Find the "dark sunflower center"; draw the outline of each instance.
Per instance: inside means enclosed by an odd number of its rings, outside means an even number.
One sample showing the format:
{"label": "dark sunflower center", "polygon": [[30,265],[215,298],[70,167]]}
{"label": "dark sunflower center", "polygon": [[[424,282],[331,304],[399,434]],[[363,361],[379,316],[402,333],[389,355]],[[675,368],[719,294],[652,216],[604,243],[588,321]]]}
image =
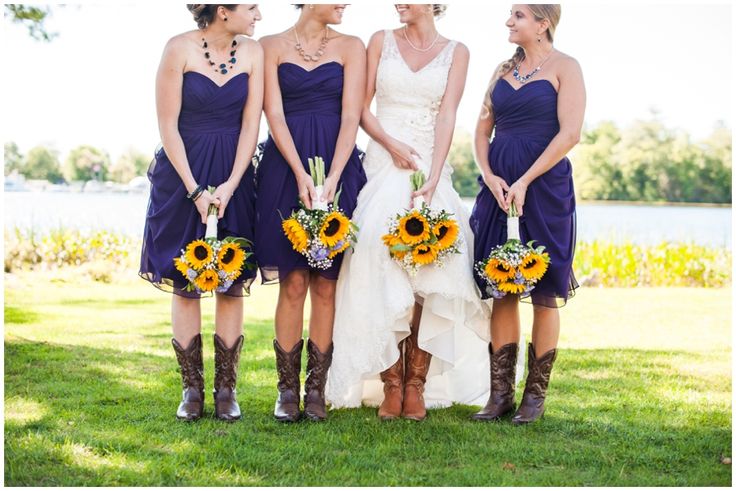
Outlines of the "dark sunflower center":
{"label": "dark sunflower center", "polygon": [[197,259],[201,261],[207,258],[208,257],[208,253],[207,248],[201,245],[197,246],[196,246],[194,250],[194,254]]}
{"label": "dark sunflower center", "polygon": [[503,272],[503,273],[507,273],[509,272],[509,268],[504,264],[503,263],[499,263],[496,267],[497,270]]}
{"label": "dark sunflower center", "polygon": [[442,240],[445,236],[447,233],[449,229],[446,226],[442,225],[439,230],[437,237],[438,240]]}
{"label": "dark sunflower center", "polygon": [[537,260],[536,259],[532,259],[525,267],[525,269],[530,269],[536,266],[537,262]]}
{"label": "dark sunflower center", "polygon": [[235,251],[231,248],[228,248],[222,258],[221,262],[224,264],[229,264],[233,259],[235,255]]}
{"label": "dark sunflower center", "polygon": [[430,253],[430,248],[428,247],[419,247],[417,250],[418,254],[421,255],[427,254]]}
{"label": "dark sunflower center", "polygon": [[406,223],[406,231],[410,234],[408,235],[417,236],[421,235],[424,231],[424,225],[422,221],[416,218],[410,218]]}
{"label": "dark sunflower center", "polygon": [[340,224],[338,220],[333,218],[328,222],[328,226],[325,230],[325,235],[328,237],[334,236],[338,231],[340,227]]}

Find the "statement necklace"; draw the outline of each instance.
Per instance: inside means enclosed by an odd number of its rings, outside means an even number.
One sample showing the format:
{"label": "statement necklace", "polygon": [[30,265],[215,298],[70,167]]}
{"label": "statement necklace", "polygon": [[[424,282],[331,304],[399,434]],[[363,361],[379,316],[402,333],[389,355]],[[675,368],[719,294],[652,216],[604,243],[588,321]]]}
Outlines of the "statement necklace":
{"label": "statement necklace", "polygon": [[526,75],[522,76],[519,74],[519,70],[521,61],[516,65],[513,71],[513,75],[514,79],[521,83],[522,85],[526,83],[540,70],[542,66],[549,58],[554,50],[554,48],[543,60],[536,68]]}
{"label": "statement necklace", "polygon": [[408,37],[407,33],[407,29],[406,24],[403,29],[403,34],[405,39],[411,48],[417,51],[422,53],[427,52],[432,49],[438,40],[440,35],[438,31],[435,38],[430,45],[426,48],[418,48],[412,44]]}
{"label": "statement necklace", "polygon": [[296,41],[295,48],[303,59],[308,62],[314,62],[318,61],[320,57],[324,54],[327,43],[329,40],[328,35],[328,31],[329,27],[325,26],[325,31],[319,47],[315,54],[311,54],[306,53],[300,42],[297,31],[296,27],[292,28],[294,32]]}
{"label": "statement necklace", "polygon": [[210,53],[208,49],[208,44],[204,36],[202,39],[203,43],[202,48],[205,50],[204,55],[208,61],[210,66],[215,66],[214,71],[223,74],[228,74],[228,67],[231,71],[233,69],[233,65],[238,61],[235,57],[237,47],[237,41],[233,40],[231,45],[230,58],[227,62],[229,66],[225,63],[221,63],[217,64],[211,58]]}

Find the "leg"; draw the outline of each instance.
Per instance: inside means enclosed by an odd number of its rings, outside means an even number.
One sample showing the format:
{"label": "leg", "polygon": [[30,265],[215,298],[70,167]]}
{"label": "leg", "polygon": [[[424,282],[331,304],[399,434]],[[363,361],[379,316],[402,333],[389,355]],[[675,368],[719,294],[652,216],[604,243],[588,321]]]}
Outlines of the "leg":
{"label": "leg", "polygon": [[200,304],[199,299],[195,299],[172,295],[172,325],[173,335],[172,342],[181,371],[183,392],[181,401],[176,414],[177,418],[188,421],[196,420],[202,416],[204,404],[204,386],[202,348],[200,331],[201,327]]}
{"label": "leg", "polygon": [[335,310],[335,301],[336,281],[324,278],[313,272],[310,282],[310,298],[312,307],[307,348],[308,356],[307,375],[305,383],[304,410],[305,414],[310,420],[321,421],[327,417],[324,392],[328,371],[331,364],[333,351],[332,338]]}
{"label": "leg", "polygon": [[232,421],[239,419],[241,415],[240,409],[236,399],[236,387],[238,364],[243,342],[242,330],[243,314],[243,297],[234,297],[221,294],[216,294],[216,332],[214,336],[215,356],[215,376],[213,392],[215,404],[215,415],[219,420]]}
{"label": "leg", "polygon": [[274,416],[278,421],[287,422],[295,422],[301,417],[299,408],[301,356],[303,345],[302,335],[303,327],[303,310],[309,283],[309,272],[305,270],[295,270],[282,279],[279,288],[279,294],[275,316],[275,323],[276,339],[274,339],[274,346],[278,376],[278,382],[277,386],[279,394],[274,410]]}
{"label": "leg", "polygon": [[[557,353],[556,347],[559,335],[559,314],[557,309],[538,306],[534,306],[532,341],[528,347],[528,363],[529,371],[522,401],[512,420],[514,424],[526,424],[537,420],[543,415],[545,410],[544,403],[552,369]],[[540,357],[539,353],[543,353]]]}
{"label": "leg", "polygon": [[489,345],[491,385],[491,393],[486,405],[482,410],[471,417],[476,420],[487,421],[496,420],[515,410],[514,396],[515,392],[515,370],[518,353],[518,344],[520,333],[520,328],[518,304],[518,297],[509,295],[500,299],[494,300],[491,322],[492,341]]}
{"label": "leg", "polygon": [[431,354],[418,347],[418,334],[422,311],[422,307],[419,303],[415,303],[410,329],[411,333],[409,337],[405,339],[406,361],[406,366],[404,382],[404,394],[402,412],[402,416],[408,419],[420,421],[426,418],[426,409],[423,394],[427,374],[431,360]]}

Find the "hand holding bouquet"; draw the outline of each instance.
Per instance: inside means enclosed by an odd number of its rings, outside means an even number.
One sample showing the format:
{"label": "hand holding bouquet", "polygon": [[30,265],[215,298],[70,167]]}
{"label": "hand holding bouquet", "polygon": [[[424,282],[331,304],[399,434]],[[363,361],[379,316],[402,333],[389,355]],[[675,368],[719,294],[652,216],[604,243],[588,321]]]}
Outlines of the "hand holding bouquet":
{"label": "hand holding bouquet", "polygon": [[332,266],[333,259],[339,254],[343,252],[357,240],[356,234],[357,228],[347,217],[338,206],[340,191],[336,192],[334,201],[328,204],[320,199],[323,193],[325,177],[324,161],[320,156],[313,159],[309,158],[310,174],[313,180],[318,199],[313,202],[313,209],[308,209],[301,201],[299,209],[295,211],[286,219],[282,221],[282,227],[294,250],[302,254],[307,258],[309,266],[320,269],[327,269]]}
{"label": "hand holding bouquet", "polygon": [[[192,241],[181,251],[181,255],[173,259],[176,267],[188,281],[186,291],[194,291],[198,293],[210,292],[214,291],[220,293],[227,291],[241,274],[243,267],[252,268],[252,264],[247,264],[246,259],[253,254],[244,250],[251,244],[246,238],[228,237],[220,241],[217,237],[218,207],[213,204],[208,208],[207,225],[204,238]],[[212,194],[216,189],[210,185],[207,190]]]}
{"label": "hand holding bouquet", "polygon": [[538,282],[547,271],[550,260],[549,254],[544,252],[545,246],[533,247],[534,240],[530,241],[525,245],[520,241],[519,226],[519,217],[514,203],[512,202],[509,212],[507,224],[507,242],[494,248],[486,259],[476,263],[475,268],[479,276],[487,283],[486,290],[494,298],[501,298],[508,294],[515,294],[524,295],[530,293]]}
{"label": "hand holding bouquet", "polygon": [[[383,240],[387,247],[392,258],[398,262],[400,266],[412,275],[416,273],[420,267],[429,264],[436,264],[441,267],[445,259],[454,253],[458,253],[459,228],[457,221],[451,218],[452,214],[442,210],[434,210],[425,203],[422,196],[416,196],[414,200],[414,205],[412,209],[396,215],[389,223],[389,233],[383,236]],[[416,171],[410,177],[412,192],[419,190],[426,181],[423,171]]]}

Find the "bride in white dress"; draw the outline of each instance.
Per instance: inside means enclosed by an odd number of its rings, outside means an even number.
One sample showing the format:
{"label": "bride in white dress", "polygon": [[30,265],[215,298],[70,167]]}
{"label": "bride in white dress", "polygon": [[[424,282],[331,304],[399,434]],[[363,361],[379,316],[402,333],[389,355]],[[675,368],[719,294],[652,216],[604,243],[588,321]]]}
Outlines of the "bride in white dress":
{"label": "bride in white dress", "polygon": [[[441,37],[435,27],[434,16],[445,9],[438,5],[396,5],[404,28],[376,32],[369,41],[367,98],[360,124],[371,137],[363,164],[369,180],[359,195],[352,220],[359,226],[358,241],[353,251],[346,252],[337,284],[333,363],[328,378],[326,395],[333,408],[381,405],[378,414],[382,419],[407,418],[420,420],[427,416],[425,408],[446,407],[453,403],[483,404],[489,395],[488,365],[489,305],[481,300],[472,277],[473,241],[466,209],[451,183],[451,167],[445,160],[450,147],[458,105],[465,85],[469,54],[465,45]],[[412,198],[409,176],[419,168],[429,177],[426,185],[418,191],[430,206],[453,213],[460,226],[460,254],[453,255],[441,268],[433,265],[423,266],[413,278],[391,259],[381,237],[388,232],[388,219],[410,207]],[[369,112],[374,93],[377,99],[376,116]]]}

